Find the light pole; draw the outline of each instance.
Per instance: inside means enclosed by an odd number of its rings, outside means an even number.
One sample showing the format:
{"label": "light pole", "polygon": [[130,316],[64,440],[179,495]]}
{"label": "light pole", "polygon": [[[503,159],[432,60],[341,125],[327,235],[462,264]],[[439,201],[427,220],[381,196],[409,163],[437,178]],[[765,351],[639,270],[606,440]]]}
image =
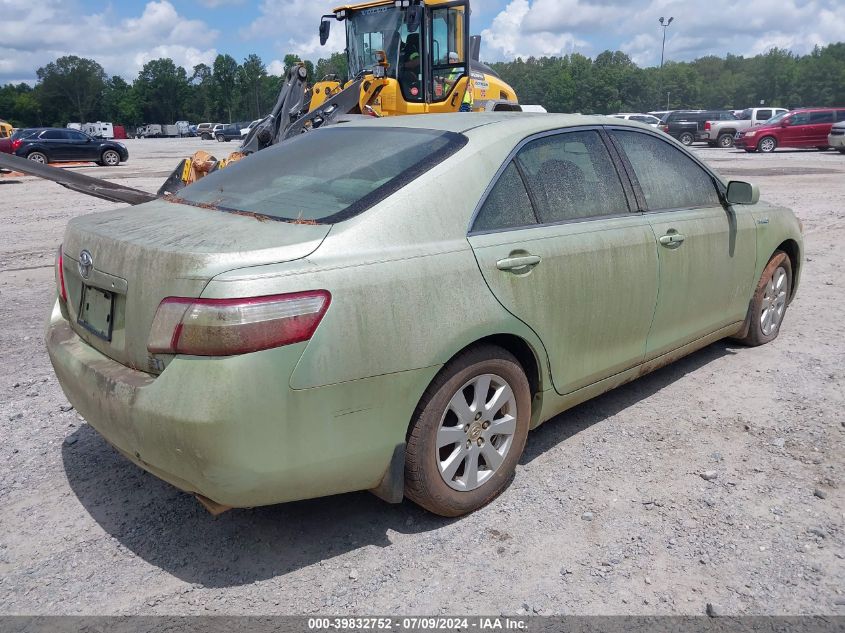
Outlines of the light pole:
{"label": "light pole", "polygon": [[[661,16],[658,20],[663,29],[663,33],[661,54],[661,58],[659,74],[659,89],[658,94],[662,94],[662,70],[664,63],[665,44],[666,36],[666,30],[675,18],[669,16],[668,20]],[[667,93],[667,110],[668,108],[668,95]]]}

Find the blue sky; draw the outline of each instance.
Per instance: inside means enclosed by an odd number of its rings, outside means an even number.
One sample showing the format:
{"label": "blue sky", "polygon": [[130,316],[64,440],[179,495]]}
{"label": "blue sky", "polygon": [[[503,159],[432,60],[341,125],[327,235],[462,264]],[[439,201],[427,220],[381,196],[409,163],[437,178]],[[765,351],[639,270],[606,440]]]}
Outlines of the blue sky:
{"label": "blue sky", "polygon": [[[285,53],[294,53],[312,61],[342,47],[342,29],[334,29],[328,47],[321,48],[316,38],[319,16],[334,7],[332,2],[309,0],[0,0],[0,83],[35,80],[35,69],[62,55],[71,54],[97,59],[109,74],[119,74],[131,80],[146,60],[167,56],[189,69],[198,62],[210,63],[217,53],[229,53],[240,61],[249,53],[259,53],[271,72],[278,73]],[[487,61],[508,60],[517,56],[562,55],[576,51],[592,57],[606,48],[623,50],[642,66],[659,64],[661,32],[657,17],[675,17],[666,41],[666,59],[689,60],[708,54],[758,54],[776,46],[806,54],[815,45],[845,40],[845,0],[709,0],[706,4],[698,0],[473,0],[472,31],[483,35],[482,57]]]}

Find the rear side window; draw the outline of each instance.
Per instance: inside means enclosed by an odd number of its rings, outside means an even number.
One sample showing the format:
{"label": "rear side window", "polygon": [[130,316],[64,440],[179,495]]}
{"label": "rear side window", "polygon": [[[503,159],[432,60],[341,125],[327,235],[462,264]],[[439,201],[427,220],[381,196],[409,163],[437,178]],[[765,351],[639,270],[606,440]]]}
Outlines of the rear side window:
{"label": "rear side window", "polygon": [[681,150],[660,139],[647,134],[623,131],[614,131],[613,135],[618,140],[634,171],[645,198],[649,211],[701,207],[713,207],[721,205],[717,190],[711,177],[703,168]]}
{"label": "rear side window", "polygon": [[474,231],[489,231],[533,225],[536,221],[532,205],[523,181],[514,163],[512,161],[503,172],[489,194],[479,212],[472,229]]}
{"label": "rear side window", "polygon": [[345,220],[364,211],[406,185],[462,147],[468,141],[462,134],[414,128],[355,127],[334,126],[303,134],[264,150],[204,178],[168,199],[227,212],[247,212],[282,220],[328,224]]}
{"label": "rear side window", "polygon": [[759,121],[764,121],[770,119],[772,116],[772,110],[758,110],[756,119]]}
{"label": "rear side window", "polygon": [[516,158],[526,178],[529,189],[537,206],[538,221],[543,224],[625,213],[629,211],[621,181],[607,149],[599,134],[594,131],[564,133],[539,139],[528,144],[520,151]]}
{"label": "rear side window", "polygon": [[834,111],[818,111],[816,112],[811,112],[809,122],[811,124],[834,123]]}

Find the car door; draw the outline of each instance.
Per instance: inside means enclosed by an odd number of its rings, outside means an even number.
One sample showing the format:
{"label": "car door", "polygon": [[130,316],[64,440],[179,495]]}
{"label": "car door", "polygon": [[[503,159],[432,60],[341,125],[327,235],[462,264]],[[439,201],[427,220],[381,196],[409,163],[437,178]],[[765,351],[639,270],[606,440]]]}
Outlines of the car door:
{"label": "car door", "polygon": [[66,130],[68,159],[82,161],[100,160],[97,154],[99,143],[95,141],[87,135],[74,130]]}
{"label": "car door", "polygon": [[659,296],[647,345],[646,360],[650,360],[730,324],[744,321],[753,286],[756,258],[756,223],[748,211],[723,206],[719,188],[711,174],[686,152],[657,136],[642,132],[616,129],[611,134],[628,160],[635,186],[658,248],[660,268]]}
{"label": "car door", "polygon": [[657,249],[650,226],[642,214],[629,211],[633,195],[629,182],[621,177],[601,129],[582,129],[537,137],[525,142],[501,171],[481,203],[468,238],[486,282],[501,304],[536,332],[547,349],[554,388],[563,395],[641,363],[657,297],[658,273]]}
{"label": "car door", "polygon": [[827,138],[834,122],[835,114],[834,110],[822,110],[810,112],[808,131],[808,145],[816,147],[826,147],[828,140]]}
{"label": "car door", "polygon": [[797,112],[783,121],[778,140],[779,145],[785,147],[800,147],[809,145],[809,130],[810,112]]}
{"label": "car door", "polygon": [[66,160],[68,154],[66,144],[67,142],[65,137],[64,130],[54,129],[49,129],[42,132],[39,137],[40,144],[44,147],[50,160]]}

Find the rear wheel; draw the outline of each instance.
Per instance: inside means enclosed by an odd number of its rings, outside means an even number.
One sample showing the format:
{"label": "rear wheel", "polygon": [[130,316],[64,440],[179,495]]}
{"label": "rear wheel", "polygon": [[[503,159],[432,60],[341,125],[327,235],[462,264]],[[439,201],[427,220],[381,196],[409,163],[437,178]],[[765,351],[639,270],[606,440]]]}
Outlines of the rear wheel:
{"label": "rear wheel", "polygon": [[719,135],[717,142],[718,146],[724,148],[729,148],[734,146],[734,135],[727,133]]}
{"label": "rear wheel", "polygon": [[770,153],[774,151],[777,147],[777,140],[773,137],[768,136],[761,138],[757,145],[758,150],[764,153]]}
{"label": "rear wheel", "polygon": [[783,251],[777,251],[772,257],[763,272],[754,295],[749,312],[750,322],[748,334],[739,341],[750,346],[758,346],[769,342],[777,338],[785,313],[791,292],[792,280],[792,270],[790,258]]}
{"label": "rear wheel", "polygon": [[211,135],[207,133],[203,133],[201,136],[201,139],[204,140],[211,140],[212,138],[212,136]]}
{"label": "rear wheel", "polygon": [[119,165],[120,161],[120,156],[117,151],[113,150],[107,150],[103,152],[101,159],[100,164],[106,166],[115,166]]}
{"label": "rear wheel", "polygon": [[405,472],[405,493],[410,499],[433,513],[451,517],[464,515],[487,504],[504,490],[510,482],[525,444],[531,415],[530,387],[522,367],[513,355],[500,347],[486,346],[470,350],[450,362],[441,372],[426,391],[414,415],[407,442]]}
{"label": "rear wheel", "polygon": [[31,161],[42,164],[48,164],[49,162],[48,157],[43,153],[39,151],[33,151],[28,154],[27,157]]}
{"label": "rear wheel", "polygon": [[225,139],[223,135],[218,134],[215,139],[219,142],[223,142]]}
{"label": "rear wheel", "polygon": [[678,138],[679,142],[686,146],[691,146],[695,138],[690,132],[685,132],[680,134]]}

